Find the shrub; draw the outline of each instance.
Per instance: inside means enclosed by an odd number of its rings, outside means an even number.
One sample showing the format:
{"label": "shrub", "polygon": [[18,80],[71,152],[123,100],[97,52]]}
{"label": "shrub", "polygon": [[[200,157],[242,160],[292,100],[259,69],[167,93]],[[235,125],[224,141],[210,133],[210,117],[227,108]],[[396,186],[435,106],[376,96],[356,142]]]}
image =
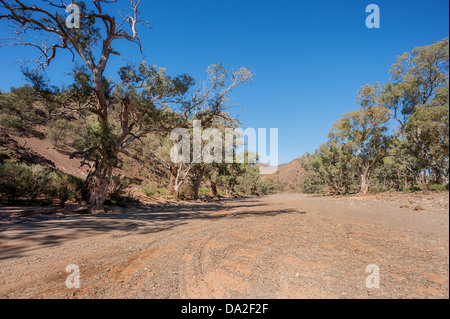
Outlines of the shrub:
{"label": "shrub", "polygon": [[54,149],[58,144],[59,143],[66,143],[67,139],[67,138],[70,134],[72,127],[70,123],[64,120],[57,120],[49,124],[45,133],[46,137],[53,142]]}
{"label": "shrub", "polygon": [[246,169],[245,173],[237,178],[237,182],[236,191],[239,193],[247,195],[257,195],[261,193],[262,180],[260,176],[258,167],[249,165]]}
{"label": "shrub", "polygon": [[113,175],[110,179],[108,189],[108,195],[111,201],[115,203],[119,203],[123,201],[126,196],[126,190],[129,186],[131,184],[131,180],[128,178],[121,176]]}
{"label": "shrub", "polygon": [[209,195],[210,191],[210,189],[208,188],[199,188],[199,195],[203,196],[208,195]]}
{"label": "shrub", "polygon": [[421,191],[423,190],[419,187],[415,186],[409,186],[411,187],[406,187],[402,189],[402,191],[407,192],[414,192]]}
{"label": "shrub", "polygon": [[51,172],[48,187],[49,188],[47,194],[50,194],[52,198],[58,199],[61,206],[65,207],[66,202],[73,199],[76,195],[81,193],[83,183],[81,179],[75,177],[61,172]]}
{"label": "shrub", "polygon": [[150,182],[143,182],[141,185],[141,189],[143,193],[147,196],[152,196],[156,194],[158,190],[157,185],[158,184],[152,181],[148,181]]}
{"label": "shrub", "polygon": [[163,196],[161,197],[166,197],[168,192],[168,189],[166,188],[158,188],[157,191],[158,195]]}
{"label": "shrub", "polygon": [[375,185],[377,186],[372,186],[369,191],[372,194],[376,194],[380,193],[387,192],[391,191],[393,189],[390,187],[386,187],[388,188],[381,186],[383,185]]}
{"label": "shrub", "polygon": [[51,179],[51,172],[43,167],[39,165],[32,165],[30,168],[30,178],[27,184],[27,188],[24,194],[29,196],[31,200],[35,200],[39,196],[42,194],[47,194],[47,186]]}
{"label": "shrub", "polygon": [[26,183],[29,181],[31,174],[30,168],[25,165],[18,164],[8,160],[0,165],[0,192],[9,202],[13,202],[17,201],[20,197],[24,196],[29,188]]}
{"label": "shrub", "polygon": [[16,163],[8,160],[0,165],[0,194],[10,202],[14,202],[20,199],[27,199],[33,201],[40,197],[44,197],[48,202],[58,198],[60,204],[64,206],[66,202],[81,193],[82,185],[82,180],[73,176],[59,172],[49,170],[39,165],[35,165],[29,166],[24,164]]}
{"label": "shrub", "polygon": [[448,183],[447,185],[443,184],[431,184],[433,185],[428,185],[427,188],[432,191],[447,191],[448,189]]}
{"label": "shrub", "polygon": [[39,121],[39,116],[36,109],[32,106],[36,98],[36,93],[31,86],[27,85],[17,89],[13,87],[9,93],[0,94],[0,127],[8,131],[12,130],[19,134],[21,134]]}
{"label": "shrub", "polygon": [[185,200],[194,196],[194,190],[192,185],[188,183],[184,183],[186,184],[181,185],[179,189],[178,196],[179,199],[184,200]]}

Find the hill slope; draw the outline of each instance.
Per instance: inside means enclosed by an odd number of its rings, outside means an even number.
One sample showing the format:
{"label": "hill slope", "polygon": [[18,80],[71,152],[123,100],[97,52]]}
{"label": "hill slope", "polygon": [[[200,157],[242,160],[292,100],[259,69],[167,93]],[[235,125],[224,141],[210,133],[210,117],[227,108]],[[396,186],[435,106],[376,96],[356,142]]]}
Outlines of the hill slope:
{"label": "hill slope", "polygon": [[284,191],[290,193],[301,193],[301,185],[306,177],[307,174],[301,164],[302,156],[288,163],[279,165],[276,173],[269,175],[263,175],[264,180],[269,178],[282,183],[285,185]]}

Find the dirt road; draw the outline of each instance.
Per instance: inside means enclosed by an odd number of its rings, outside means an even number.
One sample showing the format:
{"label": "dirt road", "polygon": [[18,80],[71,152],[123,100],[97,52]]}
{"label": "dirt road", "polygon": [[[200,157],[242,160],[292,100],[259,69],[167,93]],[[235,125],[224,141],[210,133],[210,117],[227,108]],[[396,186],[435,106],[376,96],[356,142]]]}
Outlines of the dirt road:
{"label": "dirt road", "polygon": [[[145,206],[131,209],[115,210],[106,214],[67,216],[43,221],[2,226],[0,230],[0,298],[270,298],[449,298],[449,231],[448,192],[437,198],[429,199],[425,196],[415,199],[408,195],[393,198],[365,197],[333,198],[302,195],[281,195],[206,203],[190,203],[149,209]],[[66,284],[66,265],[77,264],[80,270],[80,289],[67,289]],[[379,268],[380,288],[366,288],[367,265],[375,265]],[[422,207],[414,211],[418,202]]]}

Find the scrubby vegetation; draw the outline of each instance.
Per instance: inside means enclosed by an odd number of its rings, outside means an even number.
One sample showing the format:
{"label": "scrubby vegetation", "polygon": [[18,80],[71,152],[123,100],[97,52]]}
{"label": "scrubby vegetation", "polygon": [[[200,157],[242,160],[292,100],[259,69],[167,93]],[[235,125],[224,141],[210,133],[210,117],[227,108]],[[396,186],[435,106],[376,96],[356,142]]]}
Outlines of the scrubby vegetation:
{"label": "scrubby vegetation", "polygon": [[363,86],[358,94],[359,110],[347,113],[334,124],[329,134],[329,140],[313,154],[308,154],[302,166],[308,171],[308,175],[302,186],[304,192],[311,193],[329,191],[335,194],[346,194],[354,192],[377,193],[392,190],[414,191],[426,189],[433,190],[448,190],[449,178],[449,40],[445,39],[434,44],[416,48],[410,53],[405,53],[399,57],[390,70],[392,81],[384,85],[376,84]]}
{"label": "scrubby vegetation", "polygon": [[20,200],[23,201],[47,203],[48,204],[57,201],[60,205],[64,207],[66,202],[80,197],[83,183],[81,179],[60,172],[47,169],[39,165],[33,165],[29,166],[25,164],[17,163],[9,160],[0,163],[0,200],[4,202],[14,203]]}
{"label": "scrubby vegetation", "polygon": [[[111,54],[121,55],[112,49],[119,38],[130,44],[142,45],[137,31],[139,26],[146,25],[139,18],[139,4],[127,9],[126,17],[105,14],[109,2],[99,2],[89,3],[80,1],[80,23],[84,26],[75,32],[57,19],[43,3],[39,8],[26,6],[19,3],[20,11],[14,4],[3,2],[0,6],[3,11],[12,13],[2,16],[16,32],[7,42],[12,45],[28,45],[48,52],[53,49],[54,55],[43,54],[37,59],[30,59],[38,65],[35,69],[23,68],[23,74],[31,84],[0,95],[0,128],[6,132],[21,135],[37,125],[45,125],[45,137],[52,142],[55,149],[67,147],[75,149],[70,158],[77,156],[82,157],[81,165],[92,165],[80,193],[88,205],[100,207],[107,201],[116,203],[129,196],[131,189],[138,190],[148,196],[165,196],[169,198],[197,199],[208,194],[217,198],[221,194],[264,194],[272,192],[276,188],[273,184],[262,181],[253,163],[219,164],[175,164],[170,161],[169,152],[174,143],[168,136],[174,128],[183,128],[192,132],[194,120],[202,121],[202,129],[213,128],[239,127],[239,121],[227,111],[230,107],[230,92],[234,88],[252,80],[253,73],[245,68],[228,70],[220,63],[212,65],[207,69],[207,80],[200,82],[186,74],[170,77],[164,68],[151,65],[144,61],[127,61],[116,69],[118,75],[108,74],[108,64]],[[66,52],[73,60],[73,83],[67,86],[53,86],[43,71],[56,56]],[[18,181],[18,187],[8,191],[9,201],[41,195],[29,194],[28,182],[19,182],[27,173],[22,172],[13,178],[9,175],[2,175],[2,180]],[[63,203],[74,196],[74,190],[65,186],[61,176],[53,180],[56,195]],[[43,43],[33,40],[33,34],[64,42],[62,46],[42,47]],[[8,174],[8,169],[28,171],[25,166],[5,163],[1,174]],[[30,43],[23,42],[19,35],[26,30],[30,35]],[[40,181],[48,187],[50,183]],[[140,168],[136,172],[136,162]],[[5,190],[9,187],[5,181]]]}
{"label": "scrubby vegetation", "polygon": [[[176,199],[198,199],[205,196],[260,195],[281,191],[284,186],[272,179],[261,179],[257,162],[249,160],[251,154],[237,150],[241,138],[237,136],[232,153],[233,163],[215,163],[195,162],[192,152],[189,157],[191,162],[174,163],[169,156],[174,143],[169,134],[177,127],[192,135],[195,121],[201,121],[203,130],[213,128],[223,132],[228,128],[240,128],[240,121],[228,110],[235,105],[230,102],[232,89],[252,81],[253,73],[245,68],[229,70],[219,63],[209,66],[204,82],[185,74],[170,76],[165,68],[149,64],[145,61],[127,61],[114,72],[107,72],[110,55],[121,55],[112,49],[119,38],[130,44],[142,45],[136,28],[144,22],[139,19],[139,4],[130,8],[125,19],[105,14],[102,8],[111,4],[107,1],[94,1],[94,5],[80,1],[82,28],[75,33],[44,7],[29,7],[17,2],[18,7],[2,1],[1,9],[9,14],[2,16],[16,30],[7,44],[36,47],[46,52],[36,60],[38,67],[32,70],[24,68],[23,72],[30,84],[0,94],[0,129],[16,136],[28,134],[38,126],[42,128],[55,149],[72,149],[67,158],[81,157],[81,166],[89,165],[89,172],[84,181],[58,171],[34,165],[30,166],[10,161],[7,155],[1,157],[0,186],[3,200],[11,202],[22,200],[58,201],[62,205],[73,199],[82,198],[90,205],[100,207],[106,202],[122,203],[136,191],[148,197],[160,196]],[[340,194],[422,189],[448,190],[449,174],[449,127],[448,38],[400,56],[390,70],[392,81],[381,85],[377,83],[361,87],[358,97],[359,110],[347,113],[331,127],[328,141],[303,160],[303,166],[308,174],[301,187],[305,193],[330,192]],[[53,86],[43,71],[57,55],[69,54],[73,61],[72,84],[65,86]],[[33,34],[51,38],[64,44],[42,48],[42,43],[33,41]],[[29,43],[19,37],[25,31],[30,34]]]}

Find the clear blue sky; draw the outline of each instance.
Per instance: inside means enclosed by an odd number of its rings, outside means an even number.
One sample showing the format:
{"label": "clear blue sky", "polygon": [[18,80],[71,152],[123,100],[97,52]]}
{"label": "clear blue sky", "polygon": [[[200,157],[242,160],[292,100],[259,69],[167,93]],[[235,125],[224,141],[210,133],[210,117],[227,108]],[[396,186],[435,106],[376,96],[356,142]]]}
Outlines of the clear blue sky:
{"label": "clear blue sky", "polygon": [[[245,127],[264,128],[279,128],[279,163],[288,162],[308,152],[312,152],[325,140],[332,123],[344,113],[357,108],[355,102],[358,89],[365,83],[384,82],[389,79],[388,71],[398,55],[415,47],[433,43],[448,36],[449,18],[449,4],[447,0],[418,1],[414,0],[370,0],[321,1],[280,0],[276,1],[256,0],[161,0],[157,1],[143,0],[141,15],[150,22],[153,30],[141,30],[146,58],[149,63],[165,67],[169,74],[189,73],[199,79],[205,79],[207,65],[221,61],[227,68],[249,67],[256,74],[253,83],[234,90],[232,100],[247,109],[241,117]],[[18,65],[12,62],[27,57],[31,49],[0,48],[0,89],[7,92],[11,86],[19,87],[25,83]],[[47,72],[54,83],[67,81],[64,75],[72,70],[68,59],[60,57]],[[378,4],[381,12],[381,29],[366,29],[366,6],[371,3]],[[123,49],[120,44],[114,48],[122,51],[122,57],[115,57],[109,65],[111,74],[115,74],[115,69],[125,57],[140,61],[137,47]],[[6,36],[6,25],[2,23],[0,31]]]}

